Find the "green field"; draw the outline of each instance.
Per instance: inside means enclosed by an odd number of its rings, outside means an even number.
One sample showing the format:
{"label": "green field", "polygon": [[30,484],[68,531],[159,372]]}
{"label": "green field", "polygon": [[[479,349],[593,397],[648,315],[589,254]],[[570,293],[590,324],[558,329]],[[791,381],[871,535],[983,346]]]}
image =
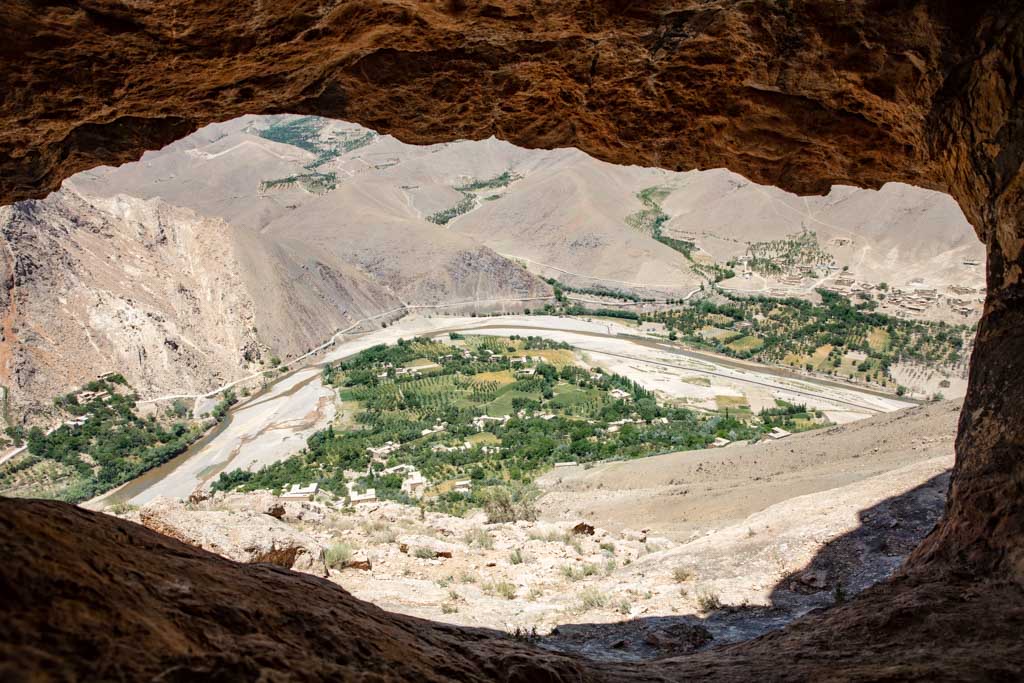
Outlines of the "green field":
{"label": "green field", "polygon": [[737,352],[744,352],[757,350],[763,345],[764,340],[758,337],[751,335],[747,335],[734,340],[727,344],[727,347]]}

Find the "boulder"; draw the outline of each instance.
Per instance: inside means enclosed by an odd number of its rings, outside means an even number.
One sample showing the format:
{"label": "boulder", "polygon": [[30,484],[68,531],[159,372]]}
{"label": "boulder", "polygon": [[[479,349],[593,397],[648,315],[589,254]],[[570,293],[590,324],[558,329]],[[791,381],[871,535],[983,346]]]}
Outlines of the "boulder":
{"label": "boulder", "polygon": [[690,653],[702,647],[713,640],[713,636],[707,628],[698,624],[677,623],[647,633],[644,638],[644,642],[649,646],[654,648],[667,655],[678,655]]}
{"label": "boulder", "polygon": [[180,503],[164,498],[158,498],[139,510],[140,523],[155,531],[238,562],[247,563],[267,563],[320,576],[327,576],[323,548],[310,537],[293,529],[285,523],[267,514],[249,511],[187,510]]}
{"label": "boulder", "polygon": [[368,571],[372,569],[372,565],[367,555],[363,552],[355,552],[352,556],[345,564],[345,569],[354,569]]}
{"label": "boulder", "polygon": [[593,526],[585,522],[580,522],[571,529],[573,534],[578,535],[587,535],[594,536],[595,530]]}

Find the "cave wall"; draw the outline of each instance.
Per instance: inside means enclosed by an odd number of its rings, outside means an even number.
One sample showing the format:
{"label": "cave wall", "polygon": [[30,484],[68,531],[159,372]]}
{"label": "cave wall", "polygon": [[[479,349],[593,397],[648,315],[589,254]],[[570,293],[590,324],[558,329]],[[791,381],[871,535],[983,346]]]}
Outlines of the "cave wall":
{"label": "cave wall", "polygon": [[[56,3],[8,0],[0,24],[0,94],[0,200],[6,202],[51,192],[67,175],[96,165],[126,162],[209,123],[248,113],[314,113],[357,122],[415,144],[494,135],[526,147],[574,146],[607,161],[680,169],[727,167],[754,180],[800,193],[822,193],[834,182],[873,187],[893,179],[946,191],[966,179],[950,172],[936,140],[960,132],[949,111],[974,117],[974,103],[961,97],[971,81],[985,80],[969,70],[989,39],[1005,38],[1013,3],[887,0],[818,1],[782,0],[303,0],[230,3],[173,0],[141,6],[121,0],[79,0]],[[985,111],[994,126],[1005,107]],[[980,83],[987,101],[997,83]]]}
{"label": "cave wall", "polygon": [[[949,515],[952,520],[919,556],[1007,558],[1024,534],[1024,490],[1022,464],[1024,393],[1015,378],[1021,374],[1022,162],[1024,155],[1024,3],[945,0],[866,0],[802,2],[798,0],[492,0],[302,0],[246,4],[175,0],[139,6],[119,0],[81,0],[60,3],[7,0],[0,28],[0,202],[44,196],[70,174],[96,165],[124,163],[207,124],[247,113],[312,113],[354,121],[414,144],[496,135],[526,147],[574,146],[607,161],[682,169],[723,167],[797,193],[822,193],[835,183],[874,187],[895,180],[951,192],[988,246],[989,296],[979,334],[961,430]],[[1015,571],[1024,576],[1024,558],[1014,555]]]}

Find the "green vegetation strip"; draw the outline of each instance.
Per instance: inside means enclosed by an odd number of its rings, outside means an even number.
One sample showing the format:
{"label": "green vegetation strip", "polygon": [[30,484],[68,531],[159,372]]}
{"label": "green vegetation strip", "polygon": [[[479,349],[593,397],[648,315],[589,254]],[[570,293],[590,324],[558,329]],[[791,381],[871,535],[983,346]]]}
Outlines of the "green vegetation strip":
{"label": "green vegetation strip", "polygon": [[0,467],[0,489],[10,494],[43,496],[77,503],[99,495],[128,481],[182,453],[225,413],[234,400],[233,394],[226,394],[213,410],[213,419],[202,423],[190,420],[184,404],[177,403],[164,414],[141,417],[136,410],[136,396],[121,375],[116,374],[89,383],[82,389],[57,398],[54,403],[66,422],[49,433],[37,426],[27,431],[28,454]]}
{"label": "green vegetation strip", "polygon": [[[450,492],[440,485],[427,504],[433,508],[455,513],[493,501],[499,487],[528,485],[538,473],[561,461],[594,462],[609,459],[635,458],[670,451],[705,448],[717,439],[755,439],[776,425],[794,429],[819,426],[825,422],[802,406],[785,406],[756,417],[746,407],[704,413],[668,405],[628,378],[563,362],[559,367],[544,360],[572,353],[568,345],[535,337],[465,337],[453,334],[447,343],[420,338],[372,347],[343,362],[324,368],[323,381],[338,388],[342,400],[359,402],[354,429],[327,428],[311,437],[302,453],[254,472],[240,470],[224,473],[213,487],[218,490],[280,490],[290,484],[314,482],[340,497],[347,496],[349,482],[359,491],[374,487],[378,497],[413,503],[401,490],[402,475],[383,471],[398,465],[412,465],[436,485],[465,477],[474,482],[470,494]],[[399,444],[375,455],[370,451],[390,444]]]}

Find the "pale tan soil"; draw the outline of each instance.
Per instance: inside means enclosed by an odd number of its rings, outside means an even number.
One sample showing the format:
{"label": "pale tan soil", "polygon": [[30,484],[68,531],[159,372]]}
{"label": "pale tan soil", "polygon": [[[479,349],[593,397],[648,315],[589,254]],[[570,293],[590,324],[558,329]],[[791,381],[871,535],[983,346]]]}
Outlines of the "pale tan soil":
{"label": "pale tan soil", "polygon": [[678,541],[745,519],[749,515],[792,497],[818,493],[884,474],[907,465],[942,458],[951,466],[959,402],[943,402],[889,413],[845,425],[790,436],[778,441],[766,440],[750,445],[735,444],[721,449],[682,452],[590,467],[555,468],[538,481],[548,493],[542,501],[546,519],[579,517],[607,529],[645,528]]}
{"label": "pale tan soil", "polygon": [[[726,172],[680,173],[602,163],[576,150],[525,150],[495,139],[418,147],[384,136],[319,168],[337,175],[337,188],[317,195],[297,187],[261,191],[260,182],[303,173],[312,153],[256,136],[272,119],[249,116],[210,126],[134,163],[80,173],[47,200],[19,204],[0,213],[0,228],[12,261],[3,268],[16,274],[2,321],[7,344],[0,344],[0,381],[11,390],[16,419],[48,405],[53,395],[108,370],[122,370],[144,397],[204,391],[253,371],[270,356],[295,357],[358,320],[400,307],[467,302],[466,310],[515,310],[540,305],[551,290],[527,270],[576,283],[684,296],[702,283],[682,255],[626,224],[626,218],[644,208],[635,195],[648,186],[671,188],[663,204],[672,229],[702,229],[697,243],[721,259],[746,249],[744,241],[778,238],[806,226],[822,235],[854,235],[859,275],[872,280],[878,271],[924,277],[929,286],[981,282],[982,273],[962,265],[964,256],[980,257],[982,249],[949,197],[893,184],[878,192],[835,188],[829,196],[807,201]],[[442,227],[425,220],[431,213],[455,205],[462,197],[452,186],[495,177],[506,170],[522,176],[506,188],[480,191],[473,209]],[[351,124],[332,122],[324,133],[365,130]]]}
{"label": "pale tan soil", "polygon": [[[220,494],[195,505],[161,499],[142,509],[142,517],[181,530],[176,536],[202,540],[204,519],[223,528],[226,513],[251,526],[253,513],[275,514],[300,535],[303,554],[344,544],[354,565],[335,564],[329,577],[357,596],[390,610],[460,624],[539,633],[545,646],[607,658],[634,659],[676,654],[701,645],[708,633],[716,644],[744,638],[781,626],[797,615],[863,589],[890,574],[935,521],[943,508],[957,405],[945,403],[906,410],[782,442],[686,454],[696,460],[668,455],[567,473],[561,469],[541,479],[548,492],[540,501],[543,521],[490,524],[482,511],[463,519],[391,503],[368,504],[349,511],[336,510],[324,501],[279,501],[266,493]],[[233,557],[260,556],[250,549],[230,547],[230,535],[210,529],[211,549]],[[595,527],[593,534],[571,532],[583,518]]]}

